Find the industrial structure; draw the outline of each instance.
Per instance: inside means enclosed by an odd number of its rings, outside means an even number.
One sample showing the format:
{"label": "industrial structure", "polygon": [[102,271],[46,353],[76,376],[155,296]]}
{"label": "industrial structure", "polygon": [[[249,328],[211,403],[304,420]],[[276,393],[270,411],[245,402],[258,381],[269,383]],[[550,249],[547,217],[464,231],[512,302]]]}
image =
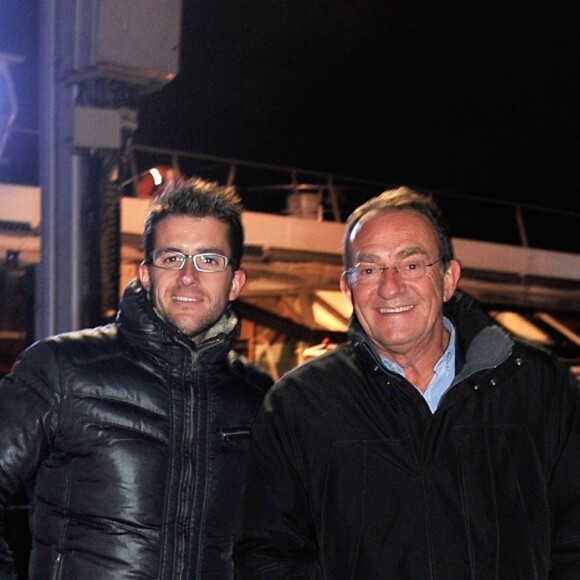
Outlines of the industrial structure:
{"label": "industrial structure", "polygon": [[[166,180],[182,176],[198,176],[237,186],[247,209],[244,215],[246,238],[244,267],[248,272],[248,280],[237,306],[244,319],[242,352],[276,376],[303,360],[305,351],[325,341],[331,344],[344,339],[351,311],[339,289],[344,218],[358,203],[384,190],[388,185],[289,168],[134,145],[127,151],[131,173],[109,187],[113,194],[100,217],[94,219],[101,241],[85,258],[101,276],[92,294],[94,324],[113,319],[118,299],[127,282],[136,275],[142,256],[142,229],[149,202]],[[580,253],[525,245],[526,235],[540,236],[522,220],[526,207],[487,207],[489,225],[485,239],[453,237],[454,248],[464,270],[460,288],[474,296],[508,328],[557,352],[577,365],[580,361]],[[8,305],[0,319],[0,344],[11,356],[39,335],[34,301],[40,289],[37,271],[42,259],[41,188],[0,183],[0,247],[3,303]],[[520,243],[507,243],[494,239],[494,225],[506,219],[511,214],[514,230],[519,233]],[[485,214],[486,203],[482,202],[478,215]],[[445,194],[438,194],[438,202],[445,204]],[[462,204],[454,199],[455,208]]]}

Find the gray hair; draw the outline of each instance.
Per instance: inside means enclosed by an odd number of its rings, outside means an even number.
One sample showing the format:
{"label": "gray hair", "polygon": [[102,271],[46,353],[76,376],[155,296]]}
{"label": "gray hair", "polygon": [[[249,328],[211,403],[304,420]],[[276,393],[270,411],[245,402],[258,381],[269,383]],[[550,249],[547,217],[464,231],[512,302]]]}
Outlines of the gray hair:
{"label": "gray hair", "polygon": [[452,244],[447,224],[440,209],[432,197],[405,186],[395,189],[386,190],[379,195],[370,199],[355,209],[348,218],[346,222],[346,230],[343,241],[343,262],[346,270],[352,267],[351,236],[354,229],[360,222],[380,214],[411,209],[425,216],[434,228],[436,235],[443,269],[446,270],[454,256]]}

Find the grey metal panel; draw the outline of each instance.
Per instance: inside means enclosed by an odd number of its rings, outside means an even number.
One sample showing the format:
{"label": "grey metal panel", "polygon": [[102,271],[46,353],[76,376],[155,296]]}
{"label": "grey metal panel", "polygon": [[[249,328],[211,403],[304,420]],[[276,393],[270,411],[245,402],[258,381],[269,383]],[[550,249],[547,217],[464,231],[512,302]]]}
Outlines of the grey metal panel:
{"label": "grey metal panel", "polygon": [[76,54],[75,73],[92,73],[103,78],[109,78],[139,84],[157,83],[163,84],[173,79],[179,71],[182,6],[181,0],[76,0],[77,13],[76,24]]}

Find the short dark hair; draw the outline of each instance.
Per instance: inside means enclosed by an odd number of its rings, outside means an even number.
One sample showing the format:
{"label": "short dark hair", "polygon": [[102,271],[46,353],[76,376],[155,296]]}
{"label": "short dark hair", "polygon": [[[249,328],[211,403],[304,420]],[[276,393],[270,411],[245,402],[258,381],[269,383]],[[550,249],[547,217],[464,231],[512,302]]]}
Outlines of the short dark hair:
{"label": "short dark hair", "polygon": [[405,186],[394,189],[390,189],[383,192],[379,195],[370,199],[355,209],[348,218],[346,222],[346,230],[343,242],[343,261],[346,270],[353,266],[352,261],[350,237],[355,226],[365,218],[390,212],[411,209],[425,216],[432,225],[436,233],[442,266],[444,270],[448,267],[449,263],[454,257],[452,244],[448,226],[439,207],[431,195],[424,194]]}
{"label": "short dark hair", "polygon": [[242,221],[242,203],[233,186],[224,186],[216,182],[194,177],[189,179],[170,184],[151,202],[145,223],[143,239],[145,261],[150,263],[156,242],[155,237],[157,224],[169,216],[179,215],[193,217],[213,217],[224,223],[228,230],[228,238],[231,251],[230,262],[234,270],[240,269],[244,251],[244,231]]}

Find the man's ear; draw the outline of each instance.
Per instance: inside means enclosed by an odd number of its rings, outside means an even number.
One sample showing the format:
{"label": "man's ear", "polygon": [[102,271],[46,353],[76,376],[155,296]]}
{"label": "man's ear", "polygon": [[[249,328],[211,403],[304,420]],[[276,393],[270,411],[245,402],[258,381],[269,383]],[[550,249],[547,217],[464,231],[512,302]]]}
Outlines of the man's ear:
{"label": "man's ear", "polygon": [[352,298],[352,293],[348,279],[348,275],[343,271],[340,278],[340,288],[342,292],[345,297],[351,304],[353,303]]}
{"label": "man's ear", "polygon": [[233,301],[238,298],[245,283],[247,278],[247,274],[245,270],[239,269],[234,271],[234,275],[231,282],[231,286],[229,296],[229,300]]}
{"label": "man's ear", "polygon": [[451,299],[457,287],[461,274],[461,265],[456,259],[452,259],[444,275],[444,288],[443,297],[444,303]]}
{"label": "man's ear", "polygon": [[139,264],[139,278],[144,288],[148,291],[150,290],[151,283],[149,267],[151,266],[144,261]]}

